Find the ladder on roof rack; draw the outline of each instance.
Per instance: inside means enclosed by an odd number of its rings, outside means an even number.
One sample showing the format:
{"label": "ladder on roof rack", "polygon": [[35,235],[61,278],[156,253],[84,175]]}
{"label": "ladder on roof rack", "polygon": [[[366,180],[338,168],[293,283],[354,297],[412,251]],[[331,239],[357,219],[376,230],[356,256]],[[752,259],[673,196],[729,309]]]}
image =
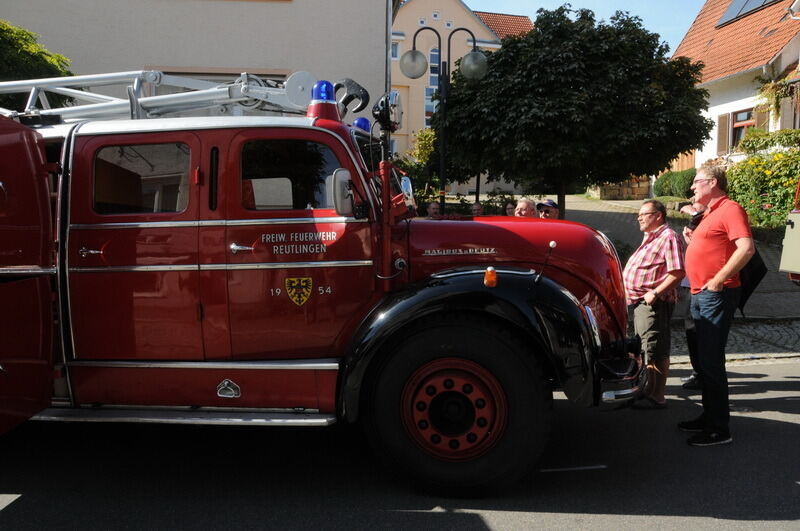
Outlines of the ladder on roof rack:
{"label": "ladder on roof rack", "polygon": [[[134,119],[158,117],[170,113],[231,105],[236,105],[250,109],[284,112],[303,112],[310,103],[312,88],[316,80],[310,73],[301,71],[294,73],[282,83],[262,79],[249,73],[243,73],[233,81],[223,84],[182,76],[169,75],[159,71],[136,71],[0,82],[0,93],[29,93],[24,110],[20,112],[0,108],[0,115],[11,117],[26,115],[57,115],[65,120],[89,118],[115,118],[124,117]],[[124,99],[91,92],[91,88],[110,85],[125,85],[128,98]],[[149,85],[178,87],[189,91],[157,96],[142,96]],[[51,109],[46,92],[67,96],[73,99],[78,104]]]}

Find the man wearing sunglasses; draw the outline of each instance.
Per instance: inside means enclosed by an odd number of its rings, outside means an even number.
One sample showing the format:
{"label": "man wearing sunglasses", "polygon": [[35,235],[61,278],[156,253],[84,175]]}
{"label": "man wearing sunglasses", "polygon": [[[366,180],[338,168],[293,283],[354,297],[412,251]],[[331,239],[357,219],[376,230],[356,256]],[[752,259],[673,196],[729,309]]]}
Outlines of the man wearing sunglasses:
{"label": "man wearing sunglasses", "polygon": [[730,327],[741,293],[739,272],[755,253],[755,249],[747,215],[741,206],[727,197],[727,179],[724,169],[717,167],[704,167],[699,170],[691,187],[696,201],[706,206],[702,222],[693,230],[684,228],[684,237],[687,243],[686,263],[691,292],[691,313],[696,326],[698,370],[702,388],[703,412],[698,418],[678,423],[679,430],[696,433],[686,441],[693,446],[709,446],[730,443],[728,382],[725,366],[725,348]]}

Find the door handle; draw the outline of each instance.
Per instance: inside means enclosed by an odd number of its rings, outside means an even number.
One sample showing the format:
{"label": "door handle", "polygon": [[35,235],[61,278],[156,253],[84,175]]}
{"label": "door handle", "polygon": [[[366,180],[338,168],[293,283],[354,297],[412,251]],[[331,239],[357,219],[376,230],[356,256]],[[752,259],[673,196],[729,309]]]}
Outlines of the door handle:
{"label": "door handle", "polygon": [[794,226],[795,224],[793,220],[790,219],[786,221],[786,225],[788,226],[792,229],[794,229]]}
{"label": "door handle", "polygon": [[78,252],[79,255],[83,258],[85,258],[90,255],[102,255],[104,251],[100,250],[89,249],[85,247],[81,247]]}
{"label": "door handle", "polygon": [[244,251],[253,251],[255,247],[249,246],[241,246],[234,242],[230,244],[230,249],[232,254],[236,254],[237,252]]}

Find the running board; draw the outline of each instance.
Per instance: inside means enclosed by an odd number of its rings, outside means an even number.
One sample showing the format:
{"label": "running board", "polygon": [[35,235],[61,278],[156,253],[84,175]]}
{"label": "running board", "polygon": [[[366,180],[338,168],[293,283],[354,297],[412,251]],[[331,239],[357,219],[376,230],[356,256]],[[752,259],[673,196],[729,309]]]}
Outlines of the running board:
{"label": "running board", "polygon": [[33,420],[46,421],[140,423],[214,425],[239,426],[327,426],[336,423],[336,416],[332,414],[308,413],[246,412],[220,411],[191,411],[169,410],[62,408],[48,408],[31,418]]}

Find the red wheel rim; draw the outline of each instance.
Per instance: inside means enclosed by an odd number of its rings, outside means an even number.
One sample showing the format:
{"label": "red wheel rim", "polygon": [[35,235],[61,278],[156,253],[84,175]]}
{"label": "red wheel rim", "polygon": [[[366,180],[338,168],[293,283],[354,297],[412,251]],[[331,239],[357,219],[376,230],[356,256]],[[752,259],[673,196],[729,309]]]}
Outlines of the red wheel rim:
{"label": "red wheel rim", "polygon": [[508,410],[503,388],[490,372],[473,361],[460,358],[443,358],[426,364],[415,371],[404,387],[401,399],[401,414],[405,429],[416,443],[426,452],[446,461],[461,461],[473,459],[483,454],[493,447],[501,437],[505,428]]}

